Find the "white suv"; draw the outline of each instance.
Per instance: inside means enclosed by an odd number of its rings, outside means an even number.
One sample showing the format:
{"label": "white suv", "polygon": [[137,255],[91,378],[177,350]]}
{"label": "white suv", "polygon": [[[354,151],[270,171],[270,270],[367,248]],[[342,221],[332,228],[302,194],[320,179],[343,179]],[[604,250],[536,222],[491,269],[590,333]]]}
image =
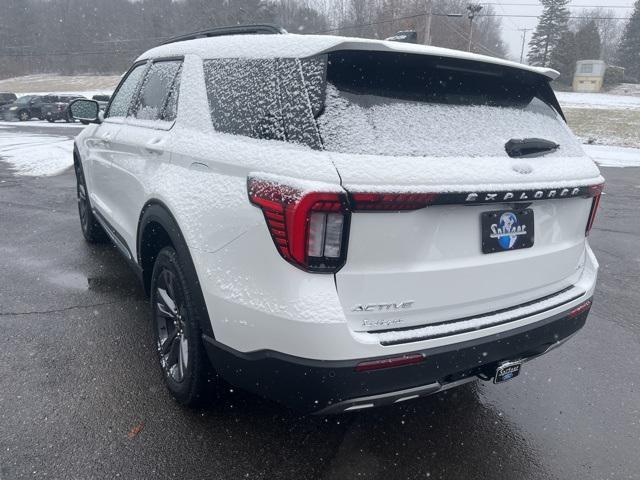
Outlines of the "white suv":
{"label": "white suv", "polygon": [[92,100],[77,100],[71,107],[74,117],[92,123],[76,138],[74,155],[82,231],[90,243],[108,236],[138,273],[151,300],[160,361],[168,387],[180,403],[191,405],[201,399],[209,368],[232,384],[310,413],[336,413],[394,403],[431,394],[478,378],[500,382],[517,376],[523,363],[560,344],[583,326],[591,304],[598,266],[587,240],[603,187],[603,177],[571,133],[549,83],[558,72],[457,51],[400,43],[329,36],[293,36],[266,25],[215,30],[181,38],[145,52],[124,76],[103,115]]}

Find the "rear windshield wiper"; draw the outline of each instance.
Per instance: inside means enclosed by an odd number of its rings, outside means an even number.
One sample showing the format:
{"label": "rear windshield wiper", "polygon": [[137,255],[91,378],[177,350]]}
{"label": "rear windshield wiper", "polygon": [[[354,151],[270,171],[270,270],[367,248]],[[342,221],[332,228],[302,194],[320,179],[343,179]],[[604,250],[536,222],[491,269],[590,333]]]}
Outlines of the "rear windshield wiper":
{"label": "rear windshield wiper", "polygon": [[527,138],[523,139],[510,139],[505,145],[505,149],[510,157],[524,157],[537,156],[557,150],[561,146],[558,144],[548,140],[536,138]]}

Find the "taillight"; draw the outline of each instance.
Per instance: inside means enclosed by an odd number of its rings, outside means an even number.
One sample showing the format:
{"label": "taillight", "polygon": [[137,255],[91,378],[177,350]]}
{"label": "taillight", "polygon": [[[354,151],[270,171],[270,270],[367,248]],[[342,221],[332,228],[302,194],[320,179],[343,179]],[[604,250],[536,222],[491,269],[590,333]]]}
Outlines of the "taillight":
{"label": "taillight", "polygon": [[251,203],[261,208],[270,233],[278,251],[285,260],[306,271],[331,273],[336,271],[343,266],[346,258],[346,249],[350,216],[346,195],[343,191],[327,192],[309,191],[305,189],[258,177],[248,177],[248,192]]}
{"label": "taillight", "polygon": [[585,231],[585,235],[588,236],[595,220],[596,215],[599,205],[604,185],[605,184],[598,184],[590,187],[590,192],[593,196],[592,204],[587,225]]}
{"label": "taillight", "polygon": [[435,193],[353,193],[351,196],[353,210],[370,211],[389,211],[416,210],[430,206],[439,195]]}

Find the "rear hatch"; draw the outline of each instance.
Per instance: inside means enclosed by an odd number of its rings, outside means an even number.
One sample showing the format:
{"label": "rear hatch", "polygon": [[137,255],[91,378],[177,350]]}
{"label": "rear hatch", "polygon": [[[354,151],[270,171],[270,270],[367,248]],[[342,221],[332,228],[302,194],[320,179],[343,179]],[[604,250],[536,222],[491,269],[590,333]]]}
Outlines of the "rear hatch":
{"label": "rear hatch", "polygon": [[[585,231],[601,178],[598,169],[584,153],[563,120],[547,78],[532,72],[469,61],[395,53],[354,51],[329,53],[324,110],[317,120],[325,148],[330,153],[353,206],[346,264],[336,275],[337,292],[353,331],[375,331],[426,325],[490,313],[534,301],[568,288],[579,279],[585,259]],[[507,153],[507,144],[526,148],[511,148]]]}

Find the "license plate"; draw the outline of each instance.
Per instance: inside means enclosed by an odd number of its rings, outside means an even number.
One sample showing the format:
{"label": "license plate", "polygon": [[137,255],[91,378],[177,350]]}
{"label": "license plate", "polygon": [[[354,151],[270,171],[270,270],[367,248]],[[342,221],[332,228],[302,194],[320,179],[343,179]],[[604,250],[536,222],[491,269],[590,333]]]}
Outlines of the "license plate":
{"label": "license plate", "polygon": [[527,248],[533,247],[534,242],[534,216],[532,208],[522,210],[504,210],[483,212],[481,216],[482,232],[482,250],[485,254]]}
{"label": "license plate", "polygon": [[514,378],[519,375],[522,366],[522,362],[506,362],[499,365],[496,371],[493,381],[495,384],[505,382]]}

